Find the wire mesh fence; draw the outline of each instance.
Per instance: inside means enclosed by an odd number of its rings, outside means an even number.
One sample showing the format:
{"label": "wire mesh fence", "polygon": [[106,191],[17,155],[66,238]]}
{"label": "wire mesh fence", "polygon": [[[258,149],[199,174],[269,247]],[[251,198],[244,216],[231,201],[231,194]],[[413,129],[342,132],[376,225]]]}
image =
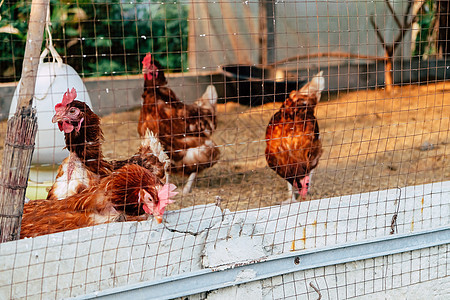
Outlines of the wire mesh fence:
{"label": "wire mesh fence", "polygon": [[[263,298],[338,299],[373,297],[420,298],[425,296],[444,297],[449,291],[448,229],[450,218],[450,107],[447,54],[448,8],[445,1],[192,1],[50,1],[45,30],[34,98],[39,126],[28,182],[22,222],[21,240],[0,244],[0,294],[4,299],[118,296],[143,298],[240,299],[247,297]],[[0,104],[0,139],[3,146],[7,132],[7,120],[16,111],[31,1],[0,1]],[[7,203],[2,199],[0,218],[16,217],[4,213]]]}

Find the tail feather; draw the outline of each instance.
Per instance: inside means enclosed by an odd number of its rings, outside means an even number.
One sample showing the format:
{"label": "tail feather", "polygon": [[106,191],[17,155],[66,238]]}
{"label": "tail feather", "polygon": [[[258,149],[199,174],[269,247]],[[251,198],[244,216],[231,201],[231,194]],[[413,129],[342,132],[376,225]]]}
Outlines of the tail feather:
{"label": "tail feather", "polygon": [[171,163],[169,158],[167,154],[165,153],[164,148],[160,142],[157,136],[149,129],[147,129],[144,137],[142,140],[141,144],[141,148],[149,148],[152,154],[154,154],[163,165],[164,163],[164,169],[166,174],[166,178],[168,181],[168,175],[167,173]]}
{"label": "tail feather", "polygon": [[299,92],[302,94],[309,95],[315,94],[318,97],[320,97],[322,91],[324,90],[325,86],[325,81],[323,75],[323,71],[321,71],[310,80],[311,81],[301,88]]}
{"label": "tail feather", "polygon": [[215,107],[218,99],[218,95],[216,89],[213,85],[208,85],[208,86],[202,96],[194,102],[199,106],[207,109],[211,109],[215,110]]}
{"label": "tail feather", "polygon": [[216,105],[218,97],[218,95],[216,89],[214,85],[209,85],[206,90],[202,96],[203,99],[208,99],[212,106]]}

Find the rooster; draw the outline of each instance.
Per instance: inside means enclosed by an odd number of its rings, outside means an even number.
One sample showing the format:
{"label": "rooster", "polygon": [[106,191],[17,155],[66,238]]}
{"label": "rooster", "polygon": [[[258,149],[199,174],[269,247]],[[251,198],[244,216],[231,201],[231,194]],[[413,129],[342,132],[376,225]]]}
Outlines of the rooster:
{"label": "rooster", "polygon": [[315,108],[320,99],[321,93],[324,88],[324,79],[320,71],[310,82],[298,91],[292,91],[281,107],[279,111],[274,114],[270,121],[266,130],[266,147],[265,154],[268,165],[280,176],[288,181],[288,187],[290,194],[290,201],[295,202],[295,195],[293,189],[294,186],[304,200],[307,194],[310,183],[310,175],[312,171],[317,165],[322,153],[322,147],[319,135],[319,126],[316,118],[314,114]]}
{"label": "rooster", "polygon": [[60,130],[64,132],[66,147],[69,151],[69,155],[62,163],[59,168],[55,182],[48,192],[47,200],[65,199],[69,196],[77,194],[84,190],[97,184],[102,178],[111,174],[111,172],[122,167],[127,164],[134,163],[149,169],[159,178],[163,178],[169,165],[164,159],[160,161],[158,158],[163,151],[155,152],[155,144],[159,145],[157,139],[149,132],[147,132],[137,153],[127,160],[109,162],[105,160],[102,152],[101,145],[103,141],[103,134],[100,124],[100,119],[90,108],[86,103],[76,100],[77,94],[75,89],[67,91],[64,95],[61,103],[56,104],[55,109],[56,113],[53,117],[52,122],[57,123]]}
{"label": "rooster", "polygon": [[199,172],[214,165],[218,160],[220,152],[211,138],[216,126],[216,111],[217,93],[213,85],[208,86],[203,96],[194,103],[190,105],[185,104],[179,100],[173,91],[167,87],[167,81],[161,66],[151,55],[147,54],[143,61],[144,86],[143,99],[143,104],[141,108],[138,132],[142,137],[148,128],[156,134],[166,151],[168,151],[171,162],[170,172],[186,175],[190,175],[183,190],[184,195],[189,193],[196,177]]}
{"label": "rooster", "polygon": [[21,238],[43,235],[116,221],[127,221],[146,220],[148,215],[153,215],[157,222],[161,223],[166,206],[173,202],[170,198],[178,194],[172,191],[176,188],[173,184],[163,184],[160,179],[150,171],[135,164],[128,164],[100,180],[98,184],[69,197],[63,201],[41,200],[36,200],[25,203],[21,228]]}

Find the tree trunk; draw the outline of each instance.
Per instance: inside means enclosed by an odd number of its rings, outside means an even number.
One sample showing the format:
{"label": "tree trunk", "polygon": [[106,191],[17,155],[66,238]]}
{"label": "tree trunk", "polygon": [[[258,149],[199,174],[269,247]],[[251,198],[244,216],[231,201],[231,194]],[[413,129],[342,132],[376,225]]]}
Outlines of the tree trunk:
{"label": "tree trunk", "polygon": [[392,91],[393,81],[393,74],[392,70],[393,64],[393,56],[389,55],[388,51],[385,51],[385,56],[386,58],[384,67],[385,79],[385,89],[387,92],[391,92]]}
{"label": "tree trunk", "polygon": [[449,13],[450,5],[449,0],[438,0],[438,6],[437,11],[439,23],[438,42],[438,46],[442,51],[443,57],[448,57],[450,54],[450,30],[449,25],[450,27]]}

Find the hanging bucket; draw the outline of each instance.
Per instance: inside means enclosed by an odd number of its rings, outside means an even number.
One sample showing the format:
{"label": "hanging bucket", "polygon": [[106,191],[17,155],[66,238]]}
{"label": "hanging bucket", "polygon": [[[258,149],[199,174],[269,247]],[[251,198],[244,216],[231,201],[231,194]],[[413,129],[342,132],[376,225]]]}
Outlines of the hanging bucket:
{"label": "hanging bucket", "polygon": [[[51,121],[55,112],[54,108],[56,104],[61,102],[64,93],[69,89],[75,88],[77,91],[77,100],[84,101],[92,108],[92,105],[86,87],[78,74],[71,66],[64,64],[55,49],[51,46],[50,51],[53,57],[53,62],[42,62],[49,50],[46,48],[41,55],[37,74],[33,104],[37,111],[38,129],[36,139],[35,148],[32,160],[32,164],[52,164],[50,165],[60,164],[69,154],[65,148],[64,134],[59,131],[57,124],[53,124]],[[12,117],[16,110],[20,87],[20,81],[14,93],[9,112],[9,117]]]}

